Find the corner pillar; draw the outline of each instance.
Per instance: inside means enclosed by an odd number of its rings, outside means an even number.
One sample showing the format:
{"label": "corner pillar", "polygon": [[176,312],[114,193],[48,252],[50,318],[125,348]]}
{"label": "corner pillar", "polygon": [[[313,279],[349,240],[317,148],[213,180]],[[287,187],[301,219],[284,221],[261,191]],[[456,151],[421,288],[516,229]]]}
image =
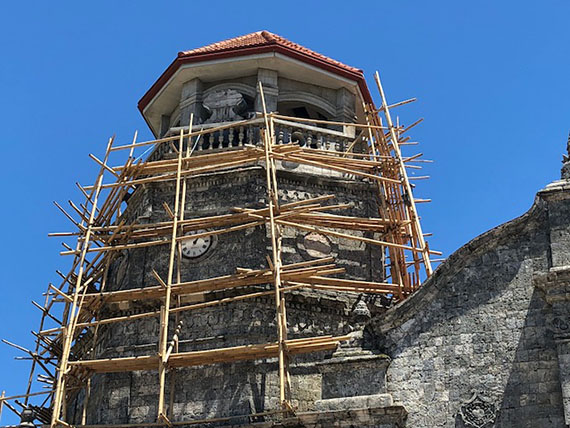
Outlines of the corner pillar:
{"label": "corner pillar", "polygon": [[[341,88],[336,91],[336,114],[334,120],[341,122],[355,122],[355,104],[356,100],[355,95],[351,93],[347,88]],[[355,135],[355,127],[344,126],[343,131],[354,137]]]}
{"label": "corner pillar", "polygon": [[[265,98],[266,106],[268,112],[272,112],[277,111],[277,103],[279,90],[278,89],[278,72],[273,70],[259,68],[257,78],[258,83],[261,82]],[[263,107],[258,85],[256,85],[257,90],[254,106],[256,112],[263,112]]]}
{"label": "corner pillar", "polygon": [[193,112],[195,119],[195,123],[201,123],[203,119],[203,108],[202,104],[203,88],[203,82],[197,78],[184,83],[181,96],[180,105],[180,126],[188,126],[190,116]]}

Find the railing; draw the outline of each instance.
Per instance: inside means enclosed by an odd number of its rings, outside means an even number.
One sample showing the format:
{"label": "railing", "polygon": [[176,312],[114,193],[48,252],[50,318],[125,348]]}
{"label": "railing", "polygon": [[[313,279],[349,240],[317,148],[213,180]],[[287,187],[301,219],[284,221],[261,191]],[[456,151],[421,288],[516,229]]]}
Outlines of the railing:
{"label": "railing", "polygon": [[[352,144],[355,138],[353,133],[334,130],[281,119],[274,119],[276,144],[297,144],[302,147],[324,150],[342,153]],[[236,149],[247,145],[258,146],[262,145],[261,129],[264,123],[263,118],[258,118],[244,125],[237,124],[233,127],[204,134],[194,138],[192,142],[192,149],[197,152],[210,152]],[[172,156],[176,151],[177,143],[168,144],[161,144],[149,155],[149,160],[156,160]],[[195,126],[194,130],[213,128],[218,128],[224,125],[231,125],[231,122],[225,123],[206,124]],[[181,129],[187,130],[189,127],[173,127],[164,137],[179,135]],[[361,151],[358,146],[352,150],[356,152]],[[186,148],[187,140],[182,147]]]}

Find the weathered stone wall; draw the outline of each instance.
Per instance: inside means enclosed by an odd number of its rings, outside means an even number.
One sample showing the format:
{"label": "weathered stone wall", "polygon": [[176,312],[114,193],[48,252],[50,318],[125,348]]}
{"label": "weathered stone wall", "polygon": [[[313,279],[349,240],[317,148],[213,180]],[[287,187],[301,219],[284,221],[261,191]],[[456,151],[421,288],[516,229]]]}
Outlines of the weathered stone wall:
{"label": "weathered stone wall", "polygon": [[[387,389],[396,403],[403,405],[409,412],[407,427],[565,427],[561,384],[566,385],[560,374],[559,364],[567,364],[565,348],[557,344],[556,323],[552,323],[552,301],[546,299],[545,287],[537,287],[537,278],[552,277],[551,270],[568,262],[570,219],[570,193],[561,189],[541,192],[531,210],[521,217],[494,229],[471,241],[452,255],[414,296],[372,321],[368,327],[377,347],[387,353],[393,360],[387,372]],[[567,299],[563,296],[561,305],[568,309]],[[566,277],[564,293],[570,283]]]}
{"label": "weathered stone wall", "polygon": [[[276,359],[216,365],[176,370],[174,377],[168,376],[166,403],[170,402],[170,382],[174,378],[173,420],[186,420],[260,413],[278,408],[278,381]],[[183,321],[179,347],[180,352],[276,341],[276,330],[274,296],[264,297],[196,310],[171,317],[169,337],[173,335],[177,322]],[[98,374],[93,377],[87,415],[87,423],[145,423],[157,421],[158,373],[150,372]],[[233,207],[263,207],[266,199],[265,169],[256,166],[196,177],[188,180],[185,219],[230,213]],[[319,400],[352,395],[381,393],[385,391],[384,372],[375,368],[385,368],[385,358],[363,362],[367,380],[376,377],[375,383],[343,388],[340,380],[321,364],[331,352],[295,356],[291,362],[291,383],[293,402],[300,412],[312,411]],[[189,281],[235,273],[237,267],[257,269],[267,267],[266,255],[272,253],[267,228],[261,226],[217,236],[214,247],[201,258],[181,260],[181,281]],[[332,292],[314,292],[310,291],[289,292],[286,296],[289,338],[325,335],[344,335],[359,328],[352,314],[357,298]],[[327,177],[279,169],[278,174],[280,203],[287,203],[335,193],[336,198],[323,204],[350,204],[343,214],[366,217],[378,214],[374,189],[370,183],[339,177]],[[155,317],[102,326],[99,330],[99,344],[94,358],[122,357],[155,354],[158,349],[159,320]],[[168,262],[168,244],[125,251],[111,266],[107,287],[112,290],[131,289],[155,284],[153,269],[166,279]],[[383,264],[381,248],[330,236],[326,247],[349,278],[382,281]],[[163,204],[172,205],[174,190],[171,182],[141,186],[131,198],[125,217],[145,222],[165,221],[167,217]],[[315,255],[305,248],[307,232],[283,228],[283,262],[292,263],[314,259]],[[159,302],[140,302],[112,305],[107,308],[105,316],[122,316],[159,309]],[[222,291],[193,297],[205,301],[233,295],[236,291]],[[83,398],[81,394],[70,408],[75,423],[80,420]],[[383,311],[381,299],[370,305],[372,313]],[[220,424],[237,423],[234,419]]]}

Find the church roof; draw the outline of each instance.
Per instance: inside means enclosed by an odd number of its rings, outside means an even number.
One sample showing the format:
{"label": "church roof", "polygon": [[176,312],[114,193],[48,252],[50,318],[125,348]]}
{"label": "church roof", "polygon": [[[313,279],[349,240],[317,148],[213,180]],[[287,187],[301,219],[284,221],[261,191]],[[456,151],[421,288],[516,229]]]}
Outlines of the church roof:
{"label": "church roof", "polygon": [[300,61],[356,82],[365,100],[373,103],[362,70],[347,65],[288,40],[280,36],[264,30],[210,44],[206,46],[186,51],[179,52],[177,57],[141,99],[138,104],[139,109],[142,113],[146,107],[167,83],[180,67],[185,64],[202,62],[227,58],[275,52]]}
{"label": "church roof", "polygon": [[198,48],[187,51],[179,52],[178,57],[185,58],[203,54],[224,52],[240,50],[246,48],[251,48],[264,46],[277,45],[308,57],[315,60],[322,61],[331,65],[342,68],[355,73],[362,73],[362,70],[347,65],[288,40],[276,34],[264,30],[229,39]]}

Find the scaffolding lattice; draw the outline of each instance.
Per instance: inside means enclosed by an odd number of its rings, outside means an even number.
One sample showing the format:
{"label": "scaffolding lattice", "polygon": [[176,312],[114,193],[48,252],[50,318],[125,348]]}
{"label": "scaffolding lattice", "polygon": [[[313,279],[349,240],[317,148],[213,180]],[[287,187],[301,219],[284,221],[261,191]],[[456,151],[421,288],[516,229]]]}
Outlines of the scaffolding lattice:
{"label": "scaffolding lattice", "polygon": [[[166,402],[166,374],[178,368],[256,359],[277,358],[279,363],[279,408],[266,414],[290,414],[296,412],[291,403],[289,360],[291,355],[334,349],[349,336],[327,336],[293,339],[287,337],[286,293],[304,288],[352,293],[378,293],[392,296],[395,301],[404,300],[421,286],[421,279],[432,275],[431,254],[441,254],[430,250],[422,232],[415,200],[406,168],[420,168],[421,154],[403,158],[400,147],[410,139],[405,134],[420,121],[406,128],[393,123],[389,109],[411,101],[388,105],[377,72],[375,78],[382,101],[380,109],[371,104],[363,106],[367,116],[365,124],[300,119],[267,112],[261,82],[259,86],[264,111],[254,118],[208,129],[195,129],[191,124],[180,129],[179,135],[137,143],[137,133],[130,145],[114,146],[114,138],[110,139],[102,159],[89,155],[100,166],[94,185],[79,188],[86,201],[78,206],[70,202],[74,215],[57,206],[76,225],[76,231],[49,235],[77,238],[75,248],[68,247],[60,254],[73,256],[71,268],[58,285],[49,284],[43,305],[35,304],[42,312],[34,350],[29,350],[6,341],[26,354],[33,361],[26,391],[21,395],[0,398],[0,410],[5,405],[20,416],[26,416],[14,406],[32,410],[35,418],[49,427],[72,426],[65,420],[66,406],[80,391],[84,391],[82,423],[74,426],[86,427],[86,411],[90,396],[92,374],[155,369],[158,373],[158,412],[156,422],[131,426],[176,426],[205,421],[172,421],[166,409],[173,409]],[[274,296],[277,324],[275,342],[187,352],[180,352],[177,345],[184,330],[178,318],[180,313],[261,296]],[[185,233],[193,232],[192,239],[227,233],[265,225],[268,229],[272,252],[266,269],[238,269],[235,274],[187,282],[181,280],[180,260]],[[329,203],[335,195],[326,195],[289,203],[279,203],[276,161],[285,161],[337,171],[375,184],[379,196],[378,217],[368,218],[337,214],[350,205]],[[389,260],[386,282],[360,281],[338,277],[344,271],[329,257],[291,264],[282,264],[281,236],[284,227],[363,242],[381,247]],[[237,207],[229,214],[197,218],[185,218],[188,177],[252,164],[265,165],[267,192],[266,206],[258,209]],[[105,325],[158,316],[160,323],[157,353],[142,356],[99,359],[94,356],[100,328]],[[153,271],[156,282],[136,289],[110,291],[107,284],[110,265],[121,251],[160,245],[169,248],[168,273],[165,278]],[[123,215],[120,206],[130,192],[144,183],[175,182],[173,205],[163,204],[170,220],[156,223],[137,223]],[[274,125],[292,123],[301,126],[306,122],[331,127],[354,126],[358,135],[352,144],[343,151],[332,151],[303,146],[299,143],[278,141]],[[205,154],[195,150],[201,137],[250,125],[260,126],[259,144],[243,144],[231,150]],[[161,309],[132,315],[105,317],[105,305],[135,300],[161,301]],[[183,304],[180,296],[229,289],[243,290],[237,295],[199,303]],[[155,150],[166,145],[177,155],[173,159],[135,158],[135,149],[151,147]],[[111,153],[128,153],[126,163],[116,167],[109,166]],[[272,284],[272,290],[252,291],[246,286]],[[47,391],[31,391],[38,382],[46,385]],[[359,153],[352,150],[358,142],[367,150]],[[353,231],[372,232],[372,238],[361,236]],[[169,326],[172,322],[177,327],[169,339]],[[31,399],[43,398],[36,406]]]}

